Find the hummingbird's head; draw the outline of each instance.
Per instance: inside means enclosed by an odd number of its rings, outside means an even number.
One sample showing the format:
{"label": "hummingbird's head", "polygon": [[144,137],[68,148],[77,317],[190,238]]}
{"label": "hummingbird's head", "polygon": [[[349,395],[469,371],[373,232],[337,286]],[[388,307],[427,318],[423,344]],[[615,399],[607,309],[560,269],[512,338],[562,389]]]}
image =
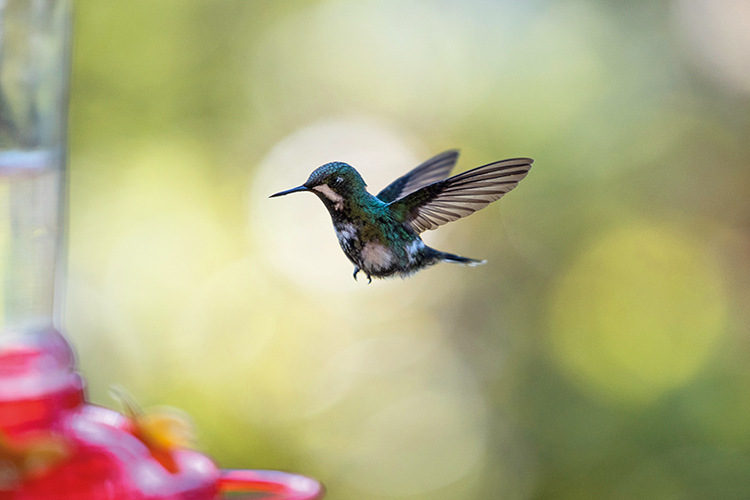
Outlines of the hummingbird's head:
{"label": "hummingbird's head", "polygon": [[313,171],[306,182],[301,186],[271,195],[271,197],[281,196],[295,192],[308,191],[313,192],[328,206],[338,210],[343,209],[345,200],[350,199],[366,189],[366,185],[360,174],[349,164],[341,162],[331,162],[320,167]]}

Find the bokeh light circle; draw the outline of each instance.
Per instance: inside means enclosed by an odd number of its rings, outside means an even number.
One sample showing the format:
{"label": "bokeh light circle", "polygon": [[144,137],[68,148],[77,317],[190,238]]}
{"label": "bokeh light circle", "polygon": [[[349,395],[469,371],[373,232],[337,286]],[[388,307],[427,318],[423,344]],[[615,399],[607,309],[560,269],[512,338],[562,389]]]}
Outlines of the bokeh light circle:
{"label": "bokeh light circle", "polygon": [[712,354],[712,348],[724,332],[726,305],[720,277],[714,265],[701,250],[700,244],[668,229],[646,225],[633,225],[604,235],[581,254],[555,284],[550,307],[550,352],[575,383],[599,396],[628,403],[648,402],[669,390],[678,387],[694,376]]}
{"label": "bokeh light circle", "polygon": [[390,182],[420,163],[404,138],[404,133],[385,123],[366,117],[345,117],[316,122],[290,135],[278,143],[261,162],[251,188],[248,225],[265,260],[296,284],[313,291],[363,291],[363,287],[352,279],[353,266],[342,252],[335,235],[329,215],[320,201],[311,193],[299,193],[280,198],[269,199],[270,194],[303,184],[314,169],[330,161],[341,161],[351,164],[361,172],[371,193],[376,193]]}

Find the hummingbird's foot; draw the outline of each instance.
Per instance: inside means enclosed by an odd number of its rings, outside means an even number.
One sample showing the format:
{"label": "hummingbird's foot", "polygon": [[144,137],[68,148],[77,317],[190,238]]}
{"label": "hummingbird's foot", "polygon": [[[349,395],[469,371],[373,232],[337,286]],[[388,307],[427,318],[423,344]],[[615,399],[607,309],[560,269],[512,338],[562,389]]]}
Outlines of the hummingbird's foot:
{"label": "hummingbird's foot", "polygon": [[360,268],[355,266],[354,270],[353,277],[355,280],[355,281],[359,281],[357,279],[357,275],[360,271]]}
{"label": "hummingbird's foot", "polygon": [[368,284],[371,284],[372,283],[372,279],[370,274],[368,272],[367,276],[368,280]]}

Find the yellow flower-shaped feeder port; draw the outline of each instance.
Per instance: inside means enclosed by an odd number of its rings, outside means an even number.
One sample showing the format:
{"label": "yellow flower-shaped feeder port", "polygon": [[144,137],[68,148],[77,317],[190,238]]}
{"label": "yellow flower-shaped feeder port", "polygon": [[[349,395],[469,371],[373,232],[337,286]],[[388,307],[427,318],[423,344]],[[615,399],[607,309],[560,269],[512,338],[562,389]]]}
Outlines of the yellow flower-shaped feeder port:
{"label": "yellow flower-shaped feeder port", "polygon": [[157,407],[144,411],[131,395],[121,387],[116,386],[109,389],[110,393],[123,407],[125,415],[129,420],[133,428],[132,433],[141,440],[149,450],[154,458],[170,472],[174,473],[178,472],[178,466],[173,454],[179,449],[195,449],[196,435],[194,423],[187,413],[176,408],[164,406]]}

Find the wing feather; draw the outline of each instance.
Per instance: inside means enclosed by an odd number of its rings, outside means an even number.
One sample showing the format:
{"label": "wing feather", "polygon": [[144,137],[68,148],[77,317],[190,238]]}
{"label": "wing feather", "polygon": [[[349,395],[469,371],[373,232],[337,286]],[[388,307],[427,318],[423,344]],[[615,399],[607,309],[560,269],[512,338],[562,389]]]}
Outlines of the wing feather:
{"label": "wing feather", "polygon": [[424,162],[403,176],[397,179],[377,194],[377,198],[386,203],[389,203],[413,192],[420,188],[446,178],[456,163],[459,153],[457,150],[448,150]]}
{"label": "wing feather", "polygon": [[418,233],[436,228],[444,224],[466,216],[485,207],[492,202],[499,199],[515,187],[527,174],[534,160],[527,158],[515,158],[492,163],[461,173],[447,179],[437,181],[405,195],[390,204],[392,212],[399,218],[411,226],[414,231]]}

